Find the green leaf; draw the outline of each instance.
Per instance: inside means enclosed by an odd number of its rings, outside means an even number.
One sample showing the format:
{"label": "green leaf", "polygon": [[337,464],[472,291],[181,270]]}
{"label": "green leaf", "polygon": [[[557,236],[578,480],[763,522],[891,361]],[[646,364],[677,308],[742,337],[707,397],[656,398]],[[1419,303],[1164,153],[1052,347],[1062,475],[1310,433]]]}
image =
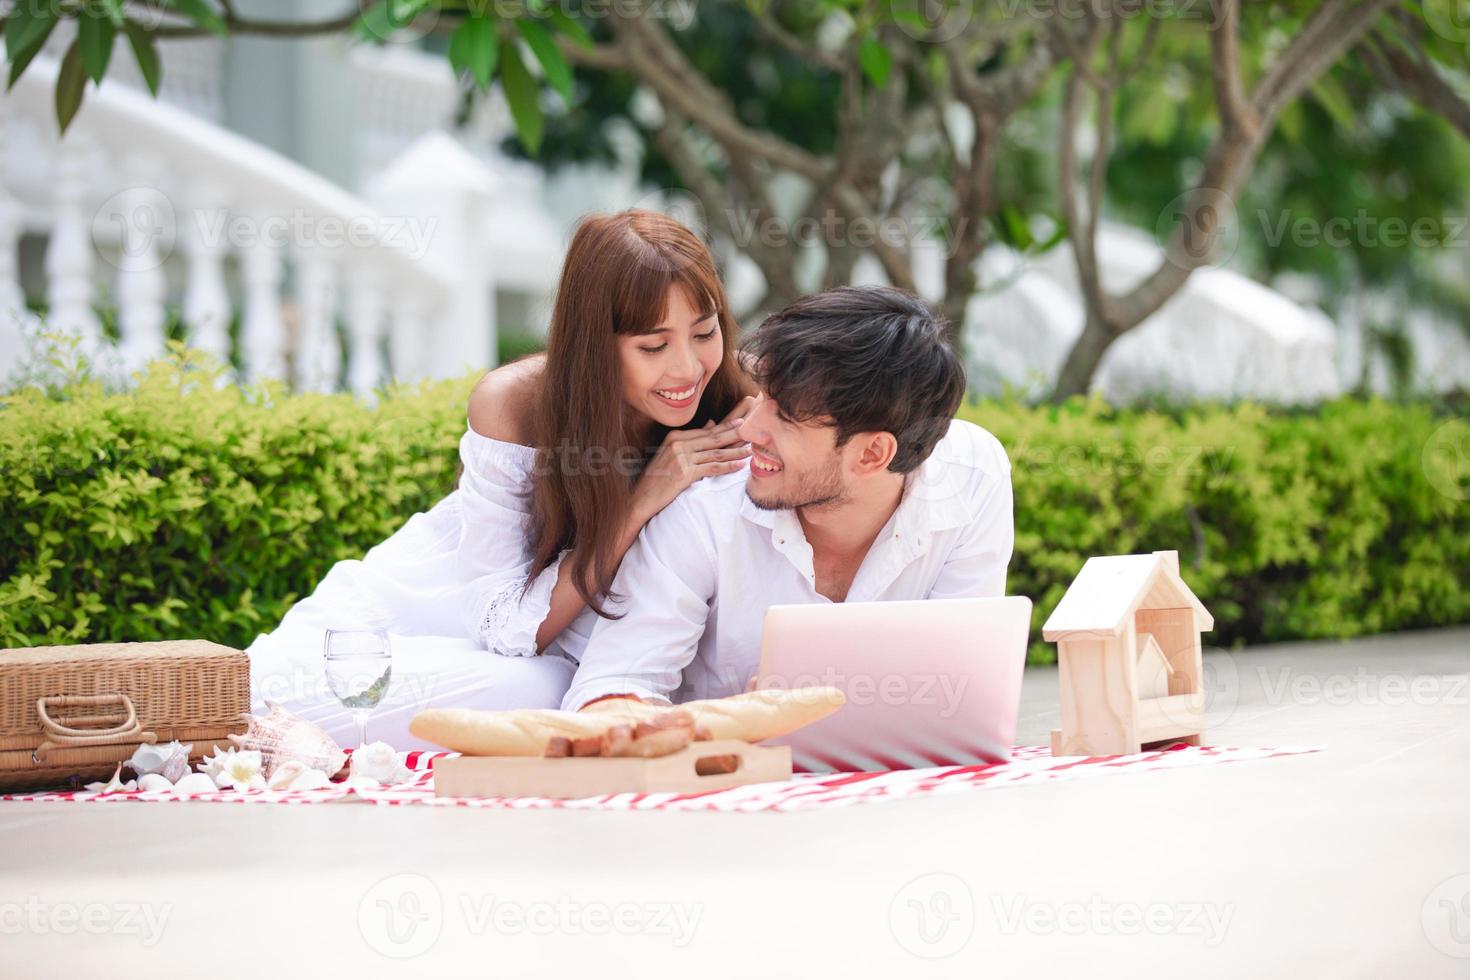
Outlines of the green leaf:
{"label": "green leaf", "polygon": [[1289,143],[1300,143],[1303,129],[1303,116],[1301,102],[1293,101],[1284,106],[1277,120],[1277,128]]}
{"label": "green leaf", "polygon": [[394,29],[390,19],[389,0],[380,0],[380,2],[364,11],[353,24],[353,30],[361,39],[383,42]]}
{"label": "green leaf", "polygon": [[533,20],[521,19],[516,21],[517,29],[539,61],[551,86],[559,92],[567,103],[571,103],[573,96],[573,79],[572,70],[557,47],[554,36],[544,24]]}
{"label": "green leaf", "polygon": [[539,103],[539,88],[522,61],[518,50],[514,42],[505,40],[502,44],[500,58],[502,83],[521,143],[531,155],[537,154],[544,132],[544,120]]}
{"label": "green leaf", "polygon": [[10,13],[5,23],[5,37],[7,57],[13,59],[22,51],[44,40],[57,21],[57,14],[53,5],[21,3]]}
{"label": "green leaf", "polygon": [[582,25],[560,9],[554,7],[550,13],[550,17],[557,30],[571,38],[577,44],[589,50],[595,48],[595,43]]}
{"label": "green leaf", "polygon": [[129,21],[125,25],[125,30],[141,73],[151,93],[156,96],[160,86],[161,66],[154,37],[137,22]]}
{"label": "green leaf", "polygon": [[1022,252],[1029,250],[1035,243],[1027,216],[1013,205],[1008,204],[998,209],[993,218],[993,227],[996,240],[1009,247]]}
{"label": "green leaf", "polygon": [[57,13],[49,3],[37,6],[23,3],[16,6],[5,22],[5,42],[7,57],[10,63],[7,90],[11,88],[43,45],[57,21]]}
{"label": "green leaf", "polygon": [[449,57],[455,72],[469,72],[480,89],[486,89],[494,75],[499,48],[495,21],[489,17],[473,15],[464,20],[452,35],[449,44]]}
{"label": "green leaf", "polygon": [[864,74],[878,87],[885,86],[892,68],[892,56],[885,46],[875,38],[869,37],[862,41],[859,51],[859,61]]}
{"label": "green leaf", "polygon": [[74,40],[65,53],[59,70],[55,93],[55,109],[60,132],[64,134],[80,106],[83,98],[86,74],[82,61],[79,41]]}
{"label": "green leaf", "polygon": [[1338,81],[1330,75],[1322,75],[1311,86],[1312,94],[1333,119],[1336,124],[1350,131],[1357,124],[1351,99]]}
{"label": "green leaf", "polygon": [[123,27],[125,19],[123,8],[126,0],[100,0],[99,5],[114,28],[119,29]]}
{"label": "green leaf", "polygon": [[364,11],[354,23],[353,28],[359,37],[381,43],[387,40],[394,32],[411,23],[433,0],[381,0],[375,5]]}
{"label": "green leaf", "polygon": [[106,72],[113,46],[116,30],[112,22],[89,12],[84,12],[78,16],[78,42],[80,46],[82,61],[88,75],[95,82],[100,84]]}
{"label": "green leaf", "polygon": [[222,37],[228,36],[228,29],[224,21],[218,13],[202,0],[165,0],[168,6],[184,14],[201,26]]}

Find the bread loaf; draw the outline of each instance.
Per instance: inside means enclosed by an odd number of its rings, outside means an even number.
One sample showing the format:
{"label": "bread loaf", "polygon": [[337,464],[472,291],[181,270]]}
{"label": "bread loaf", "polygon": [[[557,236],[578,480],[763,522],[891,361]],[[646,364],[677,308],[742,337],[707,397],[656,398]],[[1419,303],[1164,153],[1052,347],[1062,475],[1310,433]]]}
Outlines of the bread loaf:
{"label": "bread loaf", "polygon": [[[845,696],[841,690],[829,687],[808,687],[789,690],[767,688],[723,698],[684,702],[676,707],[686,712],[715,739],[738,739],[753,743],[787,734],[830,715],[845,703]],[[627,699],[609,699],[586,706],[581,714],[616,717],[634,721],[650,719],[669,708]]]}
{"label": "bread loaf", "polygon": [[[846,701],[839,689],[814,687],[791,690],[765,689],[725,698],[688,702],[673,708],[625,699],[602,700],[580,712],[539,709],[488,711],[469,709],[430,709],[415,714],[408,729],[417,737],[467,755],[496,756],[545,756],[550,745],[556,755],[571,754],[570,743],[585,739],[605,739],[612,727],[642,723],[657,727],[674,710],[692,716],[699,736],[755,742],[784,735],[833,713]],[[639,755],[665,740],[660,738],[639,750]]]}
{"label": "bread loaf", "polygon": [[429,709],[415,714],[408,727],[414,736],[463,754],[498,756],[540,756],[545,754],[548,742],[555,736],[573,740],[602,736],[617,719],[549,709],[524,709],[505,711],[489,711],[470,709]]}

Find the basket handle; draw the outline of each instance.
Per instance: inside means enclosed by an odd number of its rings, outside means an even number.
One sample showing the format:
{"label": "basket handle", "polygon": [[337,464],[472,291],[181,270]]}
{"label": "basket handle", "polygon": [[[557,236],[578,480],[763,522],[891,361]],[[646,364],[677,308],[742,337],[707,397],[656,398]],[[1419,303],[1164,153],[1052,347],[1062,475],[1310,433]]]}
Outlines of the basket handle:
{"label": "basket handle", "polygon": [[[36,706],[46,737],[33,753],[33,759],[38,760],[40,755],[52,748],[76,746],[93,746],[131,742],[153,743],[157,741],[156,733],[142,731],[132,700],[124,693],[91,695],[61,695],[37,698]],[[72,724],[65,724],[53,718],[49,711],[61,708],[84,707],[98,708],[104,706],[114,709],[111,713],[71,719]],[[115,719],[120,713],[122,720],[107,728],[76,728],[76,723],[105,721]]]}

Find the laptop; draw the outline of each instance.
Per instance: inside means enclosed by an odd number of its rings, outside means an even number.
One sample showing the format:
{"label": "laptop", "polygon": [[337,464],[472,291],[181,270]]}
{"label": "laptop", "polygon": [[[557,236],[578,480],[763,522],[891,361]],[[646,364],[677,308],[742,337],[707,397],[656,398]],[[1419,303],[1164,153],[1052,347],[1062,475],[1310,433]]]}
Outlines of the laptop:
{"label": "laptop", "polygon": [[833,686],[844,691],[848,702],[833,715],[765,744],[790,745],[795,769],[808,772],[864,771],[994,763],[1009,760],[1015,734],[1021,684],[1029,634],[1031,603],[1026,596],[770,606],[764,621],[757,687]]}

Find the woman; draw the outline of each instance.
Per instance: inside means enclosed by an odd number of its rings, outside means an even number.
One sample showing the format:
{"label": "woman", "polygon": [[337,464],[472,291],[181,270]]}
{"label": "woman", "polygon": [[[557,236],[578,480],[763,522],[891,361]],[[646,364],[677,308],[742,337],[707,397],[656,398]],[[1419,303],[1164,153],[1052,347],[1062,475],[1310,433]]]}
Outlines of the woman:
{"label": "woman", "polygon": [[742,469],[750,452],[736,434],[749,389],[734,352],[737,331],[711,256],[696,234],[659,213],[635,210],[583,219],[572,240],[559,282],[545,353],[494,370],[481,380],[469,398],[467,430],[459,442],[463,471],[457,489],[358,560],[337,562],[311,596],[294,605],[278,628],[251,644],[252,692],[258,710],[267,698],[315,721],[344,744],[353,740],[351,716],[325,688],[322,664],[324,630],[330,627],[378,627],[389,630],[394,657],[392,693],[373,715],[369,736],[400,748],[423,747],[406,732],[410,717],[426,707],[555,707],[576,666],[556,640],[589,635],[624,554],[647,522],[693,481]]}

